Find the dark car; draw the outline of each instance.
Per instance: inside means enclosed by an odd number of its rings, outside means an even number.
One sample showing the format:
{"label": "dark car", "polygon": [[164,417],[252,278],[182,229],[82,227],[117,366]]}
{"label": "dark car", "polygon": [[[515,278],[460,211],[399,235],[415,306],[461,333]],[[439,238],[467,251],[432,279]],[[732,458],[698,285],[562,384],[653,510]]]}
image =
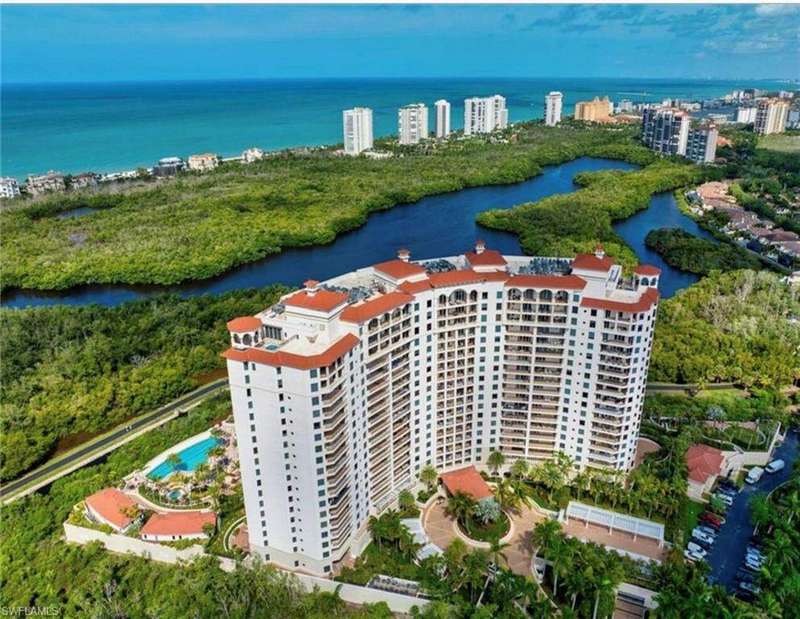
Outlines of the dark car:
{"label": "dark car", "polygon": [[718,527],[725,523],[725,519],[718,515],[709,512],[705,512],[699,516],[699,520],[705,523],[716,525]]}

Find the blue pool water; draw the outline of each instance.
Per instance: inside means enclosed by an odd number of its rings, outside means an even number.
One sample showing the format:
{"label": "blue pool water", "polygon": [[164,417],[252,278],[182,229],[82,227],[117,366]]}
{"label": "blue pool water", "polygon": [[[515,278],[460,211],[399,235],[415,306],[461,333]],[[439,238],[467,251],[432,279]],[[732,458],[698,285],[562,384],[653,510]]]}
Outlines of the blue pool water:
{"label": "blue pool water", "polygon": [[174,466],[166,460],[151,470],[147,475],[150,479],[157,480],[161,480],[176,471],[187,472],[193,472],[201,464],[207,461],[209,452],[220,443],[219,439],[212,436],[189,446],[178,452],[178,456],[181,462],[176,466]]}

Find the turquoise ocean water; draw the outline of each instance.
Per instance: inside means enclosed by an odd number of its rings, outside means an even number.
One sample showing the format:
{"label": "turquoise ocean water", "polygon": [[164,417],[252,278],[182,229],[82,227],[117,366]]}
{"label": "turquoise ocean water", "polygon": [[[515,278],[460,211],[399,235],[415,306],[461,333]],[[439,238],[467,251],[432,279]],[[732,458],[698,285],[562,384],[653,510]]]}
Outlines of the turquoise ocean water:
{"label": "turquoise ocean water", "polygon": [[3,84],[0,93],[0,126],[1,140],[0,175],[19,177],[52,169],[70,173],[85,171],[106,172],[151,165],[160,157],[212,151],[224,156],[237,155],[246,147],[257,146],[268,150],[305,145],[332,144],[341,141],[341,110],[353,106],[366,106],[374,109],[375,135],[396,133],[397,107],[420,100],[430,106],[440,97],[451,101],[453,129],[462,127],[464,97],[501,94],[507,97],[511,122],[542,117],[544,94],[553,89],[565,94],[565,112],[570,114],[575,101],[608,94],[614,100],[659,101],[665,98],[704,99],[719,96],[734,89],[753,87],[769,89],[787,88],[781,82],[605,79],[510,79],[274,80],[21,85]]}

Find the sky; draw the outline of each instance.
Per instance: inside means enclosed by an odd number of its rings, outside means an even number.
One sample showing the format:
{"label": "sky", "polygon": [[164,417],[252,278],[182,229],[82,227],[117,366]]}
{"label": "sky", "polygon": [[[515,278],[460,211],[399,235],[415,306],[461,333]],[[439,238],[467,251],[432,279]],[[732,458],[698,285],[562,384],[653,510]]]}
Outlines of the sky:
{"label": "sky", "polygon": [[0,5],[1,65],[3,82],[54,82],[266,78],[401,77],[602,77],[800,79],[800,5],[776,4],[742,5],[575,5],[8,5]]}

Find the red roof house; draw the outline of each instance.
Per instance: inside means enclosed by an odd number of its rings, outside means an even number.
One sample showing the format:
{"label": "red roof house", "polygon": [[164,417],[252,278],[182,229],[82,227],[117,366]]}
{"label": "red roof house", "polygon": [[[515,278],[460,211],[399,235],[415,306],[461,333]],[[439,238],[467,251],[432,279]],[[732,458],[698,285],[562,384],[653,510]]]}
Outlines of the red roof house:
{"label": "red roof house", "polygon": [[216,516],[215,512],[193,511],[181,511],[178,512],[154,513],[141,529],[141,538],[150,541],[168,541],[184,539],[203,538],[207,537],[205,530],[206,525],[216,526]]}
{"label": "red roof house", "polygon": [[458,492],[462,492],[471,496],[476,500],[488,498],[493,496],[491,489],[474,466],[469,466],[464,468],[441,474],[440,478],[449,494],[453,495]]}
{"label": "red roof house", "polygon": [[131,498],[116,488],[106,488],[91,495],[85,499],[85,504],[91,519],[111,527],[118,532],[123,532],[133,523],[138,506]]}
{"label": "red roof house", "polygon": [[699,483],[705,483],[709,477],[719,475],[725,458],[721,451],[704,444],[695,444],[688,449],[686,455],[687,464],[689,472],[689,479]]}

